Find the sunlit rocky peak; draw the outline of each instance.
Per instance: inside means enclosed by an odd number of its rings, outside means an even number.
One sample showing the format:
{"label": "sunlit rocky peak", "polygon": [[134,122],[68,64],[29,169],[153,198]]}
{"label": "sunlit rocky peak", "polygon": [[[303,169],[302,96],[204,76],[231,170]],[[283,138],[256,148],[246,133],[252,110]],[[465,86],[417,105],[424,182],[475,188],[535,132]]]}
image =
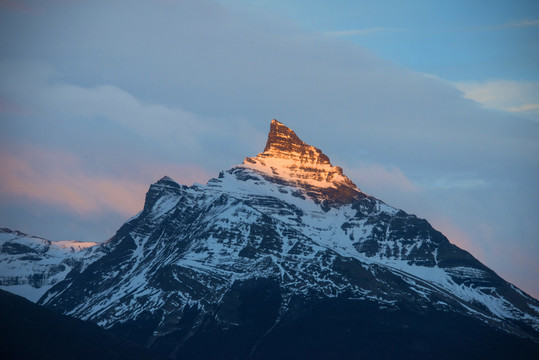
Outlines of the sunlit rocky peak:
{"label": "sunlit rocky peak", "polygon": [[271,124],[267,142],[264,151],[255,157],[246,157],[242,166],[253,169],[268,175],[293,183],[321,188],[332,188],[337,189],[344,187],[354,190],[359,191],[355,184],[343,174],[342,168],[332,165],[328,157],[319,149],[305,143],[289,128],[273,118]]}

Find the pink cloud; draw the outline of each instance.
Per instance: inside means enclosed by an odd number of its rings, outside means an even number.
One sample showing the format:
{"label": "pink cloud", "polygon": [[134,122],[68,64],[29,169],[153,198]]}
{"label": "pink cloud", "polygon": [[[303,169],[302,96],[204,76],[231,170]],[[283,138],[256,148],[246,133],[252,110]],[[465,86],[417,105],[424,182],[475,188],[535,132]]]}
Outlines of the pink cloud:
{"label": "pink cloud", "polygon": [[19,0],[0,0],[0,9],[3,8],[12,11],[28,13],[34,13],[38,12],[38,8],[34,6],[30,5],[23,1]]}
{"label": "pink cloud", "polygon": [[8,198],[23,198],[62,208],[80,215],[87,215],[93,213],[101,213],[110,211],[128,216],[132,216],[142,209],[145,195],[151,182],[156,180],[147,180],[159,172],[158,177],[165,175],[163,171],[167,171],[170,176],[178,180],[199,181],[204,179],[204,171],[195,167],[163,166],[154,163],[140,173],[146,173],[138,176],[110,177],[88,173],[79,159],[72,155],[56,151],[46,151],[40,148],[32,147],[26,147],[15,154],[5,153],[0,154],[0,165],[2,172],[0,179],[0,196]]}
{"label": "pink cloud", "polygon": [[372,164],[353,169],[347,172],[360,188],[364,187],[375,193],[383,193],[387,190],[397,191],[407,193],[419,191],[419,188],[415,186],[411,180],[407,178],[405,174],[398,167],[388,167],[376,164]]}
{"label": "pink cloud", "polygon": [[443,233],[447,237],[450,242],[467,251],[484,263],[486,259],[485,253],[483,249],[477,245],[477,241],[472,240],[473,236],[469,234],[457,225],[451,220],[442,216],[435,216],[429,220],[435,229]]}
{"label": "pink cloud", "polygon": [[27,114],[30,112],[26,109],[25,109],[14,102],[7,99],[8,98],[0,97],[0,115],[1,113],[14,114]]}

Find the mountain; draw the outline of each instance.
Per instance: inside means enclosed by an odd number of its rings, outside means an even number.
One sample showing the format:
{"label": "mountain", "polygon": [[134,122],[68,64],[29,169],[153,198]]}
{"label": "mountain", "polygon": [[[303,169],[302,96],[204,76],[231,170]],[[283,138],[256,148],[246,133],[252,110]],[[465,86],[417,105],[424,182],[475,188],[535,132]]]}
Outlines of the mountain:
{"label": "mountain", "polygon": [[23,359],[27,360],[36,359],[42,360],[73,359],[131,359],[163,359],[167,357],[152,353],[139,345],[123,340],[92,323],[83,321],[62,315],[37,305],[19,296],[0,290],[0,310],[2,314],[0,344],[2,351],[2,359]]}
{"label": "mountain", "polygon": [[425,220],[392,207],[360,190],[322,151],[305,143],[288,127],[273,119],[264,151],[221,173],[205,185],[184,186],[166,176],[149,187],[143,210],[124,224],[109,241],[91,248],[98,256],[53,286],[37,302],[59,312],[96,323],[113,332],[178,359],[386,358],[412,359],[532,358],[539,356],[539,302],[504,280],[470,254],[454,245]]}
{"label": "mountain", "polygon": [[48,290],[59,281],[64,280],[71,271],[82,271],[86,264],[93,261],[101,256],[100,248],[95,246],[98,243],[90,242],[66,241],[52,241],[5,228],[0,228],[0,288],[25,297],[31,301],[35,302]]}

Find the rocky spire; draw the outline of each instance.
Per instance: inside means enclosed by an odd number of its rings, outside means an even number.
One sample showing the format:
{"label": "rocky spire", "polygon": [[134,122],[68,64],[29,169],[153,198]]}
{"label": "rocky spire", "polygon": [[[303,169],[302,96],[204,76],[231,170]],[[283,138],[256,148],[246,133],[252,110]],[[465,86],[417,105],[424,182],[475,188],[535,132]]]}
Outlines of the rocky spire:
{"label": "rocky spire", "polygon": [[272,119],[270,126],[270,130],[265,148],[263,154],[273,157],[294,158],[300,162],[308,162],[316,164],[330,164],[329,158],[318,149],[303,142],[295,133],[295,132],[275,119]]}
{"label": "rocky spire", "polygon": [[292,146],[296,146],[300,147],[306,144],[290,129],[275,119],[271,121],[267,142],[265,147],[264,152],[268,151],[271,149],[290,150]]}
{"label": "rocky spire", "polygon": [[270,126],[270,130],[264,151],[255,157],[249,157],[245,159],[242,166],[247,167],[262,173],[270,180],[290,183],[311,191],[319,191],[314,189],[330,189],[340,194],[344,192],[349,196],[353,197],[360,191],[353,182],[343,174],[342,169],[331,164],[329,159],[321,150],[302,141],[295,132],[278,121],[273,119]]}

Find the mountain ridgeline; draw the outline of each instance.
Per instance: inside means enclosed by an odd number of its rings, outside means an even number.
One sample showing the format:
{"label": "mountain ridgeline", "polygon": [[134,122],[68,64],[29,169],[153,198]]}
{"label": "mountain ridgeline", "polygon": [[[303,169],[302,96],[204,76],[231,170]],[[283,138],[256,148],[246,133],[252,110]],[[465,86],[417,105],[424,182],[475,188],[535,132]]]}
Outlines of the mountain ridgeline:
{"label": "mountain ridgeline", "polygon": [[322,151],[305,143],[288,127],[273,119],[264,151],[221,173],[205,185],[184,186],[165,176],[149,188],[143,210],[124,224],[110,240],[82,251],[91,259],[76,267],[41,296],[37,303],[64,314],[94,322],[110,331],[174,359],[328,359],[389,358],[414,359],[539,358],[539,302],[504,280],[470,254],[454,245],[425,220],[392,207],[360,190]]}

